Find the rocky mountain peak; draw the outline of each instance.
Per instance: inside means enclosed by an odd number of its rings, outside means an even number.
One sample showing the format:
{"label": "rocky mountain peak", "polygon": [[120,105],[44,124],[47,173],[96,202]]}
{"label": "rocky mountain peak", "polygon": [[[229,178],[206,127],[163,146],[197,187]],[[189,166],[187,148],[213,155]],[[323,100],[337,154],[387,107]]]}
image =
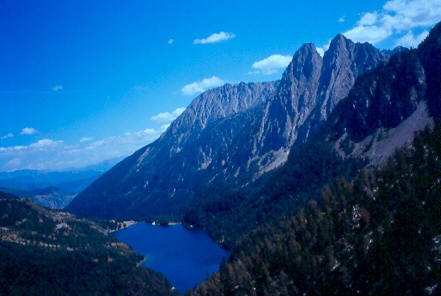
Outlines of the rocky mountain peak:
{"label": "rocky mountain peak", "polygon": [[322,63],[322,57],[318,53],[315,47],[312,43],[308,43],[302,45],[300,49],[295,53],[291,62],[285,71],[282,76],[282,82],[292,82],[294,79],[298,81],[302,80],[302,77],[311,78],[314,72],[314,68],[320,68]]}
{"label": "rocky mountain peak", "polygon": [[338,51],[342,48],[346,48],[350,45],[354,45],[354,42],[353,42],[345,37],[343,34],[337,34],[331,41],[329,45],[329,47],[327,51],[328,55],[331,53],[340,52]]}
{"label": "rocky mountain peak", "polygon": [[347,96],[354,83],[356,78],[361,74],[374,68],[380,63],[387,61],[390,57],[390,53],[381,51],[377,49],[368,43],[355,43],[348,39],[343,34],[338,34],[331,42],[328,50],[325,52],[323,60],[323,67],[320,79],[319,100],[323,102],[319,112],[320,113],[319,120],[325,120],[334,107],[339,103],[339,101]]}
{"label": "rocky mountain peak", "polygon": [[314,134],[337,103],[347,95],[357,76],[379,63],[387,59],[387,55],[367,44],[356,44],[338,34],[323,59],[313,44],[305,44],[295,53],[280,82],[228,84],[205,92],[198,96],[157,141],[139,150],[109,171],[83,192],[69,205],[69,209],[84,215],[125,218],[138,216],[179,214],[189,203],[198,202],[214,187],[218,191],[244,186],[285,163],[293,146],[308,140]]}

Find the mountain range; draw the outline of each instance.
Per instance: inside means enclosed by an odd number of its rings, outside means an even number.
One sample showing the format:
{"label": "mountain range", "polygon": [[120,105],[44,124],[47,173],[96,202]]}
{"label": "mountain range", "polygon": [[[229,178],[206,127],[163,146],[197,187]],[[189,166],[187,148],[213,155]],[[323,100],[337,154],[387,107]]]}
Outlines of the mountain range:
{"label": "mountain range", "polygon": [[[391,295],[437,295],[441,288],[441,200],[441,22],[417,48],[381,51],[368,44],[353,43],[342,35],[336,35],[322,58],[312,44],[305,44],[296,53],[279,82],[229,84],[200,94],[159,139],[120,162],[90,185],[68,205],[67,210],[82,215],[116,219],[162,217],[181,220],[184,224],[204,228],[216,241],[232,250],[229,260],[222,263],[220,270],[186,295]],[[7,294],[104,294],[175,295],[166,279],[153,271],[136,267],[142,258],[125,245],[106,235],[115,222],[92,221],[64,212],[45,209],[28,200],[0,193],[0,294]]]}
{"label": "mountain range", "polygon": [[[248,195],[240,191],[220,197],[193,211],[190,222],[200,223],[217,238],[227,239],[226,234],[236,231],[240,234],[232,240],[233,252],[228,261],[222,264],[220,271],[188,294],[197,295],[429,295],[440,295],[441,272],[440,257],[441,228],[438,217],[441,209],[441,23],[432,29],[428,37],[415,49],[401,52],[357,78],[347,97],[338,104],[312,139],[291,149],[288,160],[263,187]],[[237,225],[243,219],[260,222],[249,227],[245,224]],[[224,202],[227,196],[236,202]],[[272,213],[272,219],[261,218]]]}
{"label": "mountain range", "polygon": [[78,194],[121,159],[118,158],[109,160],[90,166],[68,171],[63,171],[59,172],[55,171],[25,170],[21,170],[9,172],[0,172],[0,191],[6,192],[24,198],[31,198],[39,205],[55,209],[62,209]]}
{"label": "mountain range", "polygon": [[243,188],[264,180],[287,161],[291,148],[310,139],[328,118],[336,105],[348,95],[357,77],[388,61],[392,54],[405,50],[401,47],[391,51],[381,51],[369,44],[354,43],[340,34],[333,39],[322,59],[313,44],[305,44],[295,54],[280,81],[263,83],[240,83],[236,85],[228,84],[206,92],[197,97],[157,141],[139,150],[115,166],[77,196],[68,206],[68,210],[81,215],[120,219],[163,215],[180,218],[186,210],[203,201],[205,196],[214,191],[218,194],[234,188]]}
{"label": "mountain range", "polygon": [[362,169],[381,165],[392,155],[395,149],[410,144],[415,132],[433,125],[434,119],[440,116],[440,25],[436,25],[423,43],[416,49],[397,48],[392,51],[381,51],[366,43],[354,43],[340,34],[335,37],[322,59],[313,44],[305,44],[295,53],[281,80],[276,82],[227,84],[198,96],[157,141],[139,150],[116,165],[82,192],[67,206],[67,210],[80,215],[119,219],[155,217],[169,217],[207,230],[213,238],[231,248],[241,236],[262,224],[268,223],[279,217],[292,215],[310,199],[319,200],[322,187],[341,175],[350,180]]}

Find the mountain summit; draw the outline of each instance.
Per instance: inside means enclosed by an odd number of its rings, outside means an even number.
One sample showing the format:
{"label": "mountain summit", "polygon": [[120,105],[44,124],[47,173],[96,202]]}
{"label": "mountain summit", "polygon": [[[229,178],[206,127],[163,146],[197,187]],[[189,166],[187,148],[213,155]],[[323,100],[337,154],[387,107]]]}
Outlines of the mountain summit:
{"label": "mountain summit", "polygon": [[338,34],[332,41],[329,49],[322,59],[313,44],[305,44],[297,51],[279,82],[229,84],[203,93],[193,101],[181,116],[177,118],[158,140],[139,150],[115,166],[87,188],[68,205],[67,210],[83,215],[110,218],[129,218],[162,215],[179,216],[191,205],[201,201],[211,192],[220,193],[228,189],[243,187],[285,163],[292,147],[307,140],[317,132],[318,128],[327,118],[337,104],[347,96],[357,77],[390,58],[391,52],[378,50],[369,44],[355,43]]}

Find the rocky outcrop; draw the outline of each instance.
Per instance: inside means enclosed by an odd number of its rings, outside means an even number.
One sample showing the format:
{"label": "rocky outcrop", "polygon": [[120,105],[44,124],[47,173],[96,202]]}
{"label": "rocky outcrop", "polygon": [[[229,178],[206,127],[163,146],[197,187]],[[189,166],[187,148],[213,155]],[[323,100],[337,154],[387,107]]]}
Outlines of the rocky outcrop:
{"label": "rocky outcrop", "polygon": [[139,150],[106,173],[73,200],[67,209],[78,214],[110,218],[130,218],[157,215],[178,215],[190,205],[203,200],[204,195],[244,186],[286,162],[290,149],[313,135],[337,103],[345,97],[359,75],[389,58],[389,53],[380,51],[368,44],[356,44],[339,34],[332,42],[323,59],[312,44],[305,44],[295,54],[292,61],[284,73],[280,82],[228,84],[206,92],[197,97],[157,141]]}
{"label": "rocky outcrop", "polygon": [[327,118],[336,105],[347,96],[357,77],[389,59],[392,52],[379,50],[367,43],[354,43],[339,33],[332,41],[329,48],[322,59],[313,44],[306,44],[301,47],[284,73],[278,90],[273,100],[267,102],[263,118],[258,129],[256,129],[258,152],[260,164],[264,158],[267,166],[261,166],[254,169],[258,175],[266,172],[274,168],[274,164],[284,163],[292,146],[305,141],[315,134],[321,125]]}

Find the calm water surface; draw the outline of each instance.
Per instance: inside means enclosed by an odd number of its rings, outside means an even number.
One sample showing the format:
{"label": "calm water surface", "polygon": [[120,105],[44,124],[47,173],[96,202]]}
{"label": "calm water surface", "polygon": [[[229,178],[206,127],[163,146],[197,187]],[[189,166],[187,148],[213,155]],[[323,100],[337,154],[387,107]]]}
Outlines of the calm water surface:
{"label": "calm water surface", "polygon": [[131,246],[136,252],[146,256],[146,260],[141,266],[148,267],[164,274],[169,280],[172,286],[181,292],[185,292],[205,280],[214,272],[218,271],[222,258],[228,259],[228,252],[220,247],[203,231],[187,229],[179,225],[168,226],[164,227],[160,226],[155,226],[145,223],[137,223],[125,229],[113,233],[118,239]]}

